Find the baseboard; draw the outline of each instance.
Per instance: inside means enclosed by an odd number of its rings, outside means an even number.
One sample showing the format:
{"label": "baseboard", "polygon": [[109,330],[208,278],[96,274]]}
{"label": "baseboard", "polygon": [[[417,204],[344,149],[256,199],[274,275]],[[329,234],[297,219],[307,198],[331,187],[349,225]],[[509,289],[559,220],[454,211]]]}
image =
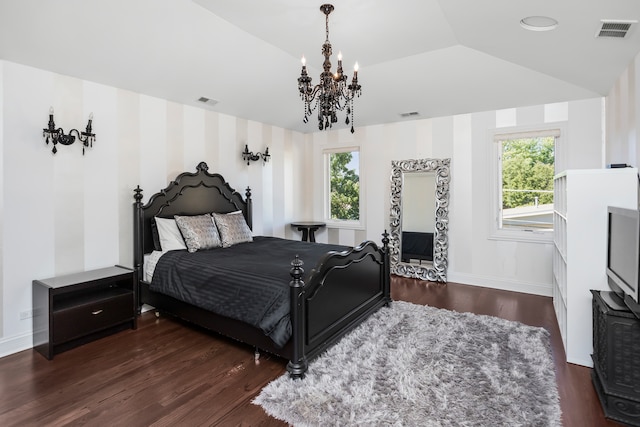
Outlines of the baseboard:
{"label": "baseboard", "polygon": [[0,357],[4,357],[33,347],[33,340],[31,331],[26,333],[19,335],[11,337],[0,339]]}
{"label": "baseboard", "polygon": [[552,283],[542,283],[528,282],[510,279],[506,279],[498,277],[475,275],[474,274],[460,273],[449,271],[447,274],[448,281],[451,282],[503,290],[518,292],[552,297]]}
{"label": "baseboard", "polygon": [[567,356],[567,362],[573,364],[583,366],[590,368],[593,368],[593,362],[591,358],[590,357],[586,359]]}

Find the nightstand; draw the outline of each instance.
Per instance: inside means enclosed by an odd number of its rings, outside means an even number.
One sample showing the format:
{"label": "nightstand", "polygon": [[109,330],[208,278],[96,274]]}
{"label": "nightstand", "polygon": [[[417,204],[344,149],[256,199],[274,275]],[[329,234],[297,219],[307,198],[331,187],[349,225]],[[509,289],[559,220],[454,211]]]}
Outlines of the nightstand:
{"label": "nightstand", "polygon": [[32,281],[33,311],[33,347],[48,359],[52,359],[55,354],[127,328],[136,329],[135,278],[134,271],[120,266],[115,266],[80,273]]}

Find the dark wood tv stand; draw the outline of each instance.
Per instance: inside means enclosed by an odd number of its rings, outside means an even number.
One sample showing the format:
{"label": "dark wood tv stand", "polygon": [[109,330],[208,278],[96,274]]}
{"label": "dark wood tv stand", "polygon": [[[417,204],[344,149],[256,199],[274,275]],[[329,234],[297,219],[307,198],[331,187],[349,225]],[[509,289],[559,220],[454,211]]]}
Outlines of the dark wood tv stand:
{"label": "dark wood tv stand", "polygon": [[[593,383],[606,417],[634,426],[640,426],[640,320],[632,313],[616,303],[617,299],[610,294],[600,291],[592,290],[593,330],[593,351],[592,358],[595,366],[591,373]],[[609,305],[606,301],[612,300],[614,304]]]}
{"label": "dark wood tv stand", "polygon": [[85,272],[33,281],[32,288],[34,317],[33,318],[33,348],[48,359],[52,359],[56,354],[90,341],[127,328],[136,329],[135,271],[123,267],[115,266]]}

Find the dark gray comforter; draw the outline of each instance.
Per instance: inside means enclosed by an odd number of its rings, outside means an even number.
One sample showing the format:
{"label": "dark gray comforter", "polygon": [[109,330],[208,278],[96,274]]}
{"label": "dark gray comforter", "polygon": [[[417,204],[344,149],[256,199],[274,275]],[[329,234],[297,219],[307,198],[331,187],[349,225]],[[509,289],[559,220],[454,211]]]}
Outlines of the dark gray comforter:
{"label": "dark gray comforter", "polygon": [[219,248],[191,253],[184,251],[170,251],[161,257],[156,266],[150,289],[224,316],[242,321],[261,329],[277,346],[282,347],[289,339],[291,335],[289,289],[291,261],[297,254],[304,262],[305,275],[309,274],[323,255],[332,250],[343,251],[351,248],[343,246],[304,242],[270,237],[254,237],[254,241],[235,245],[228,248]]}

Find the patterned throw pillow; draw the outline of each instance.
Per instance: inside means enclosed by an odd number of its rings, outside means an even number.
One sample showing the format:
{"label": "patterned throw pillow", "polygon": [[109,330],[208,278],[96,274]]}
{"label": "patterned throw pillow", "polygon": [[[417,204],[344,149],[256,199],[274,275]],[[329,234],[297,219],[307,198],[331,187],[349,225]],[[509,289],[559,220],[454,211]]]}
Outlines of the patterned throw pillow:
{"label": "patterned throw pillow", "polygon": [[187,250],[192,253],[202,249],[209,249],[221,246],[220,237],[217,229],[210,215],[205,214],[194,216],[181,216],[175,215],[174,217],[187,246]]}
{"label": "patterned throw pillow", "polygon": [[235,244],[245,242],[251,242],[253,241],[251,229],[249,228],[241,211],[237,211],[226,214],[222,214],[214,213],[212,214],[219,231],[222,243],[222,247],[229,247]]}

